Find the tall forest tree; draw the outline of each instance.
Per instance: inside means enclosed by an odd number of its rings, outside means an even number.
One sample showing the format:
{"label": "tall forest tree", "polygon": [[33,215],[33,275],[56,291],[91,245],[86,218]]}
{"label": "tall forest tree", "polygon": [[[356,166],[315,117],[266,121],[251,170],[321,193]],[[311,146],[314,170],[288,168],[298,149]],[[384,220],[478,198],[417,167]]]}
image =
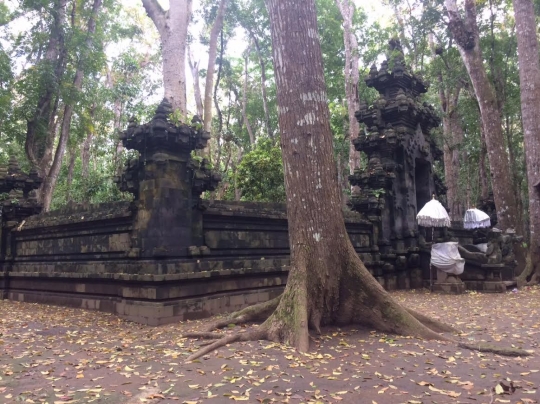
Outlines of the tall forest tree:
{"label": "tall forest tree", "polygon": [[540,103],[540,71],[539,50],[537,34],[537,26],[533,2],[529,0],[513,0],[517,34],[521,97],[522,122],[524,133],[524,145],[526,160],[528,187],[530,226],[530,243],[527,267],[518,279],[520,284],[530,280],[533,284],[540,281],[540,114],[538,110]]}
{"label": "tall forest tree", "polygon": [[171,0],[169,10],[165,11],[161,6],[157,0],[142,0],[145,9],[148,15],[153,21],[160,36],[162,48],[163,80],[165,96],[171,103],[174,110],[178,110],[182,116],[187,116],[186,75],[186,57],[188,29],[191,16],[191,0]]}
{"label": "tall forest tree", "polygon": [[[329,111],[317,25],[315,2],[311,0],[300,3],[294,0],[267,0],[266,5],[270,16],[274,64],[279,110],[279,123],[284,168],[291,260],[287,284],[284,293],[279,297],[265,303],[246,308],[215,324],[210,328],[266,318],[263,324],[251,332],[229,335],[204,348],[188,359],[194,359],[220,346],[237,340],[266,339],[289,344],[304,352],[309,349],[309,328],[319,333],[322,326],[331,325],[363,324],[381,331],[433,339],[442,338],[436,331],[449,331],[449,327],[405,308],[398,304],[369,273],[352,246],[345,227],[333,150]],[[209,336],[208,333],[190,333],[185,336]]]}
{"label": "tall forest tree", "polygon": [[42,196],[43,210],[47,212],[50,208],[54,190],[62,164],[63,159],[70,136],[71,125],[74,112],[76,94],[81,91],[83,83],[83,79],[86,72],[86,67],[92,46],[95,39],[95,34],[97,21],[102,5],[102,0],[94,0],[88,21],[87,26],[86,38],[81,51],[76,65],[76,69],[72,84],[70,88],[70,93],[66,99],[62,115],[59,138],[53,161],[48,174],[45,178],[41,190]]}
{"label": "tall forest tree", "polygon": [[43,58],[37,60],[37,69],[43,71],[43,75],[37,86],[39,92],[34,112],[27,120],[27,127],[25,139],[25,148],[26,156],[34,168],[43,179],[47,176],[52,159],[57,124],[56,115],[60,99],[59,89],[65,72],[67,53],[65,41],[66,14],[67,0],[54,0],[51,11],[52,19],[49,38]]}
{"label": "tall forest tree", "polygon": [[461,56],[471,80],[480,110],[483,129],[485,136],[489,165],[491,170],[492,184],[499,226],[504,230],[511,228],[516,229],[518,216],[516,199],[512,177],[507,174],[511,172],[509,157],[503,134],[501,112],[494,87],[488,77],[484,64],[477,21],[476,0],[464,0],[464,17],[461,16],[456,0],[445,0],[446,7],[449,20],[448,25],[454,39],[458,46]]}

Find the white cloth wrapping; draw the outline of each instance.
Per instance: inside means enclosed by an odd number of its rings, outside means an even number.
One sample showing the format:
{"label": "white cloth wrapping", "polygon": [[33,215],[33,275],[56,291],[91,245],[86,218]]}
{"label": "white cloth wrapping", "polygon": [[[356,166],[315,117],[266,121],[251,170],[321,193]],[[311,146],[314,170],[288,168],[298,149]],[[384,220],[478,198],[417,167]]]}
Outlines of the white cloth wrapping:
{"label": "white cloth wrapping", "polygon": [[460,256],[457,242],[448,242],[444,243],[432,244],[431,255],[431,264],[442,271],[451,274],[458,275],[462,274],[464,270],[465,260]]}
{"label": "white cloth wrapping", "polygon": [[423,208],[418,212],[417,217],[418,225],[426,227],[450,227],[451,223],[448,213],[439,201],[433,199],[425,204]]}
{"label": "white cloth wrapping", "polygon": [[488,252],[487,251],[488,245],[487,243],[482,243],[480,244],[475,244],[474,246],[479,250],[484,253]]}
{"label": "white cloth wrapping", "polygon": [[465,229],[470,229],[491,227],[490,217],[484,212],[478,209],[474,208],[475,209],[468,209],[465,213],[463,225]]}

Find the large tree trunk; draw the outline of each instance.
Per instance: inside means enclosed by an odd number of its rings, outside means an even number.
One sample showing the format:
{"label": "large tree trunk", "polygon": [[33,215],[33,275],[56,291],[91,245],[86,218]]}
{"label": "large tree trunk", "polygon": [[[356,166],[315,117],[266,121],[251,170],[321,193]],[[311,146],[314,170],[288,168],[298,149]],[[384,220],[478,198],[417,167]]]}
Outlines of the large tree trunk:
{"label": "large tree trunk", "polygon": [[277,308],[262,326],[267,329],[269,339],[288,343],[305,352],[309,347],[308,328],[319,330],[322,325],[362,323],[383,331],[419,335],[433,339],[438,335],[421,324],[394,300],[369,273],[354,250],[345,229],[333,150],[321,51],[318,34],[314,1],[266,0],[270,17],[283,159],[284,167],[291,256],[291,265],[286,288]]}
{"label": "large tree trunk", "polygon": [[[69,138],[72,118],[74,111],[74,102],[65,105],[63,115],[59,141],[57,147],[52,165],[42,187],[42,193],[43,211],[49,211],[54,190],[60,170]],[[91,48],[94,36],[96,25],[96,21],[102,5],[102,0],[94,0],[91,14],[88,23],[87,33],[85,47],[79,58],[77,68],[71,89],[72,93],[81,91],[84,75],[84,66],[87,61],[88,56],[88,52]],[[74,93],[70,99],[76,99]]]}
{"label": "large tree trunk", "polygon": [[524,136],[524,145],[527,170],[529,205],[530,227],[530,245],[528,261],[528,266],[519,279],[520,283],[530,280],[537,283],[540,279],[540,116],[538,109],[540,102],[540,68],[538,42],[536,34],[537,26],[535,19],[534,7],[531,0],[513,0],[517,32],[518,53],[520,80],[522,117]]}
{"label": "large tree trunk", "polygon": [[344,39],[345,53],[345,91],[347,102],[349,125],[349,165],[350,175],[354,174],[354,170],[360,168],[360,153],[355,148],[353,142],[359,135],[360,127],[354,113],[359,110],[358,86],[359,80],[359,63],[358,44],[352,23],[356,7],[352,0],[335,0],[343,18]]}
{"label": "large tree trunk", "polygon": [[486,73],[479,41],[479,33],[476,18],[476,0],[465,0],[465,19],[461,18],[457,5],[456,0],[445,0],[449,21],[449,27],[456,42],[472,83],[480,108],[488,152],[488,157],[492,178],[492,185],[495,202],[497,209],[498,224],[504,230],[508,228],[516,228],[517,213],[516,208],[516,202],[512,180],[508,174],[511,172],[508,155],[502,130],[502,124],[501,115],[494,89]]}
{"label": "large tree trunk", "polygon": [[171,102],[174,110],[178,110],[184,118],[187,114],[186,82],[185,67],[188,28],[191,16],[191,0],[176,0],[170,1],[170,8],[166,13],[156,0],[142,0],[143,4],[148,15],[154,23],[160,35],[162,48],[163,80],[165,97]]}

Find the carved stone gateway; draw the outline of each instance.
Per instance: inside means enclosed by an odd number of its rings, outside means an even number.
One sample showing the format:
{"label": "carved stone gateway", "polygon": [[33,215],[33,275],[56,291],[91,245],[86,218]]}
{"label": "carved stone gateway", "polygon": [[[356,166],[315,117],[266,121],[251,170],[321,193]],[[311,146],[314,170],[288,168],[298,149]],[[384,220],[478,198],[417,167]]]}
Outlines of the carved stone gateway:
{"label": "carved stone gateway", "polygon": [[406,67],[400,45],[397,41],[391,41],[389,59],[384,61],[379,70],[373,65],[365,82],[379,92],[379,98],[370,106],[362,105],[356,116],[365,129],[354,142],[356,149],[366,154],[368,163],[366,169],[358,170],[349,178],[351,183],[360,189],[351,199],[352,208],[362,214],[374,225],[374,244],[379,248],[384,264],[374,270],[374,274],[389,290],[397,286],[401,288],[422,286],[422,276],[420,272],[419,231],[415,215],[434,194],[440,195],[446,190],[433,171],[433,162],[443,156],[429,132],[441,122],[431,105],[421,101],[421,95],[427,91],[427,85],[420,76],[414,74]]}

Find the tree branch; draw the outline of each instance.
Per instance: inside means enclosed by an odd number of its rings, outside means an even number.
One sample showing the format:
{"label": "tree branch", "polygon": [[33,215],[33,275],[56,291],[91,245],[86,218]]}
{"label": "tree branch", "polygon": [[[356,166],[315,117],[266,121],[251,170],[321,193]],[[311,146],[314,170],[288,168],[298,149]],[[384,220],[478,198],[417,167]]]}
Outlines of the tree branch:
{"label": "tree branch", "polygon": [[165,25],[166,27],[166,12],[160,5],[157,0],[142,0],[142,2],[147,14],[151,19],[156,27],[163,41],[165,37],[166,31]]}

